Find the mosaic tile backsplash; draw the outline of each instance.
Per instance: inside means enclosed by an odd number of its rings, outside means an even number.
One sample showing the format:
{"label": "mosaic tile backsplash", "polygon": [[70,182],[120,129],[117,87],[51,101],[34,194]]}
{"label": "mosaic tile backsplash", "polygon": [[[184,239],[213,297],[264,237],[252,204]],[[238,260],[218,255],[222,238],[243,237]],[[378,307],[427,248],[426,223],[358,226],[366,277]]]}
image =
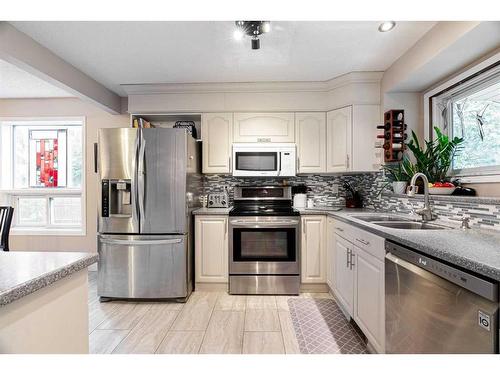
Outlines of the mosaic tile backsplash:
{"label": "mosaic tile backsplash", "polygon": [[[346,181],[359,190],[363,197],[364,207],[392,212],[410,213],[410,212],[423,206],[423,196],[412,198],[392,194],[382,172],[350,175],[306,175],[293,177],[285,179],[280,178],[242,178],[225,175],[204,175],[204,184],[205,194],[222,192],[226,185],[229,192],[231,205],[233,200],[233,188],[237,185],[267,185],[280,184],[285,180],[291,185],[298,185],[305,184],[309,189],[308,198],[313,198],[316,206],[343,206],[345,202],[345,190],[342,184]],[[431,202],[434,212],[443,220],[452,222],[456,224],[465,215],[470,217],[472,226],[500,230],[500,199],[487,199],[463,197],[431,196]]]}
{"label": "mosaic tile backsplash", "polygon": [[[346,175],[334,175],[330,176],[314,175],[308,175],[285,178],[244,178],[225,175],[204,175],[205,179],[205,194],[222,192],[225,186],[227,186],[230,197],[231,204],[233,200],[233,188],[238,185],[255,185],[260,186],[281,184],[285,179],[291,185],[305,185],[311,190],[307,193],[308,198],[313,198],[316,206],[332,206],[345,205],[345,190],[342,184],[346,181],[361,191],[363,197],[368,197],[374,194],[373,190],[376,184],[375,181],[377,174],[374,173],[370,174]],[[338,194],[334,191],[338,187]]]}

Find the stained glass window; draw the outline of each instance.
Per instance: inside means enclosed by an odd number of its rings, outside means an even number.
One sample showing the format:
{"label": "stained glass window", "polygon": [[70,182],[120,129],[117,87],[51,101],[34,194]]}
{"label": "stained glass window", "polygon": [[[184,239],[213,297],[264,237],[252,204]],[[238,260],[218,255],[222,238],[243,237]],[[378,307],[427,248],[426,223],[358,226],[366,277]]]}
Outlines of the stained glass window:
{"label": "stained glass window", "polygon": [[43,231],[47,229],[56,234],[58,230],[79,232],[84,224],[82,191],[83,179],[83,121],[53,121],[43,120],[37,121],[32,119],[24,121],[0,122],[0,192],[0,201],[15,206],[13,230],[25,230],[29,233]]}

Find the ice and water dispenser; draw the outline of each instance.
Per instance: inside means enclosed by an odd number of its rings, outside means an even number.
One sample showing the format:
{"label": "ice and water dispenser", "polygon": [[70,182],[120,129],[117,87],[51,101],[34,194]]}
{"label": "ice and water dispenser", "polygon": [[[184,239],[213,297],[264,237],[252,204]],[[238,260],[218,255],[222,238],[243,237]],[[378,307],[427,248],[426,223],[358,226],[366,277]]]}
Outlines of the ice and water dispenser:
{"label": "ice and water dispenser", "polygon": [[113,180],[103,179],[102,182],[102,217],[132,217],[132,209],[131,180]]}

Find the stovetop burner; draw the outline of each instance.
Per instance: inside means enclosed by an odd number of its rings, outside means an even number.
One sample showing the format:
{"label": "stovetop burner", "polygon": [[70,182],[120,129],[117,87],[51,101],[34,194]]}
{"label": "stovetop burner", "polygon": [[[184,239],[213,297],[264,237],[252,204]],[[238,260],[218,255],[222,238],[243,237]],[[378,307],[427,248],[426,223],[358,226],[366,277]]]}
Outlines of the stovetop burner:
{"label": "stovetop burner", "polygon": [[291,186],[239,186],[235,188],[234,201],[234,206],[228,215],[233,216],[300,216],[299,212],[294,210],[292,206],[291,193]]}

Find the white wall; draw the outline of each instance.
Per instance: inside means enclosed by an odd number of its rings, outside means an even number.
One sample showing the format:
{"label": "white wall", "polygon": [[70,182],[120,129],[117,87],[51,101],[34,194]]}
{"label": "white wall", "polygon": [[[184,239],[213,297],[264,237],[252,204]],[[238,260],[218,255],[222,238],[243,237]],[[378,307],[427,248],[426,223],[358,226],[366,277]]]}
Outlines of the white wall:
{"label": "white wall", "polygon": [[86,236],[27,236],[15,235],[11,236],[9,244],[12,250],[42,251],[81,251],[96,252],[97,183],[97,176],[93,170],[93,143],[97,141],[97,129],[109,127],[129,127],[129,115],[113,115],[93,105],[76,98],[57,98],[53,99],[0,99],[0,117],[33,117],[82,116],[86,118],[86,198]]}

